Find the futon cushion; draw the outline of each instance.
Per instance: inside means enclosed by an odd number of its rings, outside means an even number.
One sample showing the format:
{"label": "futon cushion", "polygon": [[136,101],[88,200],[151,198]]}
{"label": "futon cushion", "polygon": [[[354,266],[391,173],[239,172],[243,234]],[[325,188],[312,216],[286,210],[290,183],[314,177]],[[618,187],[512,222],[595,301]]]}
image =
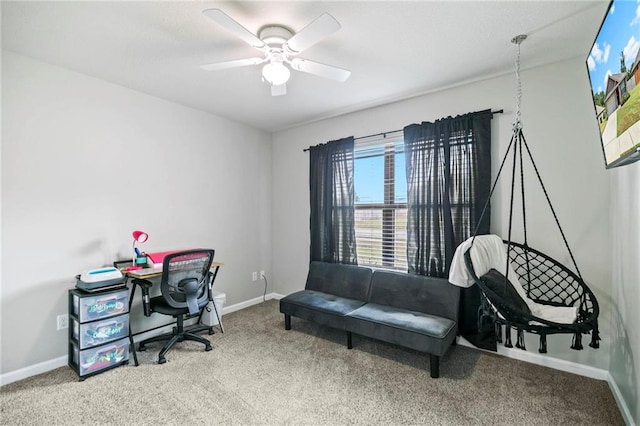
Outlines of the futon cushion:
{"label": "futon cushion", "polygon": [[449,283],[446,279],[396,272],[376,270],[373,274],[371,289],[368,302],[391,306],[392,307],[431,314],[457,321],[460,295],[460,288]]}
{"label": "futon cushion", "polygon": [[345,298],[354,299],[365,301],[369,292],[372,272],[370,268],[361,267],[353,265],[348,265],[313,261],[310,265],[305,289],[317,291],[334,295]]}
{"label": "futon cushion", "polygon": [[456,322],[446,318],[420,312],[397,308],[375,303],[369,303],[348,314],[346,318],[348,329],[357,334],[422,351],[442,356],[455,338],[457,327]]}
{"label": "futon cushion", "polygon": [[341,329],[345,329],[345,315],[366,303],[362,300],[358,300],[341,297],[326,293],[312,290],[303,290],[291,294],[285,297],[280,300],[280,312],[284,314],[293,316],[336,328]]}
{"label": "futon cushion", "polygon": [[452,328],[455,328],[455,322],[448,319],[437,316],[414,311],[390,307],[391,306],[369,303],[350,313],[349,317],[365,320],[376,323],[433,337],[442,338],[446,336]]}
{"label": "futon cushion", "polygon": [[484,284],[486,286],[498,296],[502,298],[503,301],[507,306],[515,308],[529,314],[531,313],[530,309],[526,302],[518,293],[511,282],[501,273],[494,269],[490,269],[488,273],[479,278]]}
{"label": "futon cushion", "polygon": [[345,298],[322,292],[310,290],[304,290],[290,294],[281,300],[281,306],[286,304],[298,306],[338,315],[343,316],[363,305],[364,301]]}

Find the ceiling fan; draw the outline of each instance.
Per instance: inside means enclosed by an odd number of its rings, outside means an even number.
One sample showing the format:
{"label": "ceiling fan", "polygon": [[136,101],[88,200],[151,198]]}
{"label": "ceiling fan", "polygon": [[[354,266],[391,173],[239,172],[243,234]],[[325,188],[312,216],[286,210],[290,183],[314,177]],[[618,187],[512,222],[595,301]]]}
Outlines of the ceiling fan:
{"label": "ceiling fan", "polygon": [[297,57],[297,55],[329,35],[341,28],[337,20],[327,13],[321,15],[297,33],[282,25],[266,25],[259,30],[256,36],[220,9],[207,9],[202,13],[231,32],[253,47],[262,51],[264,56],[200,65],[203,70],[211,71],[267,63],[262,70],[263,80],[270,84],[272,97],[286,94],[286,83],[290,76],[290,72],[285,63],[295,70],[342,82],[350,76],[351,72],[347,70]]}

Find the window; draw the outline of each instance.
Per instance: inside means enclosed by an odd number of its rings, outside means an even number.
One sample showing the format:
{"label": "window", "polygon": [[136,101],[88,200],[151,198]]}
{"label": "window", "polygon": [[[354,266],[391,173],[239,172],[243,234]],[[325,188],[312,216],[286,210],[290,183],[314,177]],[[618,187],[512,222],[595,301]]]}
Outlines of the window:
{"label": "window", "polygon": [[407,192],[403,136],[403,132],[399,131],[382,136],[377,136],[356,140],[354,152],[355,227],[357,254],[359,265],[398,270],[407,271]]}

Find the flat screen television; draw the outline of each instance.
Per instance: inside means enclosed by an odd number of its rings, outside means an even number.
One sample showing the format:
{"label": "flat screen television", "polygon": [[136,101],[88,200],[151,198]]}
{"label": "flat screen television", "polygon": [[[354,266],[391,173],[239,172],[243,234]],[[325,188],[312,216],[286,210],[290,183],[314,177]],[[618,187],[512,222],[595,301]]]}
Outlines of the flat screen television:
{"label": "flat screen television", "polygon": [[608,8],[586,61],[591,85],[595,114],[599,127],[606,168],[611,168],[631,163],[640,160],[640,17],[636,12],[639,5],[636,1],[620,0],[611,0]]}

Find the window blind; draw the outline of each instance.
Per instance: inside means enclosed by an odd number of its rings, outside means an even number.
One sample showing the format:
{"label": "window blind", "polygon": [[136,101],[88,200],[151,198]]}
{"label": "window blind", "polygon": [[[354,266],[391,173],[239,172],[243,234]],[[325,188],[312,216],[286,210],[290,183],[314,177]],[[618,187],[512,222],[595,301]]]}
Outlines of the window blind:
{"label": "window blind", "polygon": [[407,271],[407,198],[403,132],[399,131],[360,139],[355,141],[354,152],[355,226],[357,254],[359,265],[388,269]]}

